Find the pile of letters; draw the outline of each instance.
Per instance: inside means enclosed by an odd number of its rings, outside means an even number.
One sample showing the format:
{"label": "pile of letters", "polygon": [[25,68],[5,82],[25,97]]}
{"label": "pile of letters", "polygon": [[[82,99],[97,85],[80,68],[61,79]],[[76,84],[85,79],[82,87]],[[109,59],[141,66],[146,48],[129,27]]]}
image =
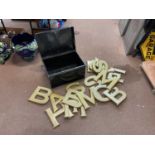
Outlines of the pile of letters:
{"label": "pile of letters", "polygon": [[[93,73],[93,75],[89,76],[88,77],[84,79],[84,85],[82,85],[78,82],[70,83],[72,84],[67,85],[66,89],[66,93],[64,97],[56,93],[52,90],[48,88],[38,86],[30,97],[29,100],[30,101],[37,104],[42,104],[42,105],[46,104],[50,99],[51,105],[52,106],[46,109],[45,110],[45,111],[54,128],[60,125],[57,119],[58,116],[62,115],[66,118],[71,118],[77,113],[80,111],[80,115],[81,117],[85,117],[87,116],[86,112],[91,106],[96,104],[96,101],[102,102],[106,102],[111,101],[118,106],[121,103],[125,100],[127,96],[125,92],[121,90],[117,87],[115,86],[119,83],[123,85],[124,81],[121,76],[126,73],[126,71],[121,69],[115,68],[109,68],[109,67],[106,61],[101,60],[97,58],[94,59],[87,62],[87,66],[88,72]],[[89,93],[89,95],[86,94],[86,87],[88,87]]]}

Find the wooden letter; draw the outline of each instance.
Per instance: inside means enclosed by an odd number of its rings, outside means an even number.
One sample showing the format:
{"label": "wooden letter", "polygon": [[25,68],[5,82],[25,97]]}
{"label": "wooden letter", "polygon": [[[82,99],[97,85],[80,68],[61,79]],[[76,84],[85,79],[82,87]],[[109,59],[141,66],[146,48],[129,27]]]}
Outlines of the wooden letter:
{"label": "wooden letter", "polygon": [[53,93],[50,95],[50,99],[53,109],[53,110],[55,113],[58,109],[57,105],[63,100],[63,96]]}
{"label": "wooden letter", "polygon": [[102,63],[100,61],[96,60],[93,64],[93,71],[96,73],[100,73],[102,69]]}
{"label": "wooden letter", "polygon": [[[107,79],[104,83],[104,84],[108,82],[109,82],[111,83],[107,86],[107,89],[111,90],[118,82],[120,80],[119,76],[118,78],[114,78],[109,81]],[[110,81],[111,81],[112,82],[110,82]]]}
{"label": "wooden letter", "polygon": [[[51,89],[46,88],[44,87],[38,86],[28,100],[35,103],[40,104],[46,104],[48,102],[49,98],[49,97],[51,94],[52,93]],[[38,98],[39,97],[41,98]]]}
{"label": "wooden letter", "polygon": [[83,93],[84,94],[81,94],[85,100],[86,100],[95,105],[95,99],[93,91],[94,87],[90,87],[89,90],[90,94],[89,92],[90,96],[90,97]]}
{"label": "wooden letter", "polygon": [[80,102],[84,107],[86,109],[88,109],[90,107],[86,101],[85,100],[83,96],[83,93],[77,91],[77,95]]}
{"label": "wooden letter", "polygon": [[97,81],[101,80],[103,84],[103,81],[105,81],[107,74],[107,69],[103,69],[95,78],[96,82]]}
{"label": "wooden letter", "polygon": [[76,97],[77,91],[70,89],[69,89],[62,102],[73,107],[78,108],[82,106],[81,102],[79,102],[77,95]]}
{"label": "wooden letter", "polygon": [[120,79],[121,78],[121,74],[112,72],[109,72],[107,78],[108,79],[119,78],[120,80],[118,81],[121,83],[125,82],[124,81],[123,79]]}
{"label": "wooden letter", "polygon": [[121,69],[115,68],[111,68],[107,71],[110,72],[116,72],[124,74],[126,73],[126,71]]}
{"label": "wooden letter", "polygon": [[80,85],[80,83],[79,82],[76,82],[72,83],[68,85],[67,84],[66,90],[68,91],[70,89],[76,90],[84,93],[85,91],[85,87]]}
{"label": "wooden letter", "polygon": [[73,113],[77,113],[78,112],[77,108],[73,108]]}
{"label": "wooden letter", "polygon": [[81,110],[81,117],[86,117],[87,115],[84,107],[82,105]]}
{"label": "wooden letter", "polygon": [[74,116],[71,111],[69,107],[70,106],[66,104],[64,105],[65,113],[65,118],[70,118]]}
{"label": "wooden letter", "polygon": [[115,105],[119,105],[124,99],[125,101],[126,96],[127,97],[126,93],[120,90],[116,87],[110,92],[109,90],[105,90],[104,92],[104,96],[105,95],[111,100],[115,103],[117,104]]}
{"label": "wooden letter", "polygon": [[52,111],[50,108],[46,109],[45,111],[51,122],[54,128],[60,125],[56,118],[57,117],[62,114],[64,113],[64,108],[61,109],[54,113]]}
{"label": "wooden letter", "polygon": [[99,90],[102,89],[106,89],[106,85],[99,85],[93,88],[93,93],[96,99],[97,100],[102,102],[106,102],[109,101],[109,98],[105,97],[99,93]]}
{"label": "wooden letter", "polygon": [[96,79],[95,81],[96,77],[97,76],[92,75],[94,76],[90,76],[88,77],[84,80],[84,84],[89,87],[90,86],[94,86],[92,85],[96,84]]}

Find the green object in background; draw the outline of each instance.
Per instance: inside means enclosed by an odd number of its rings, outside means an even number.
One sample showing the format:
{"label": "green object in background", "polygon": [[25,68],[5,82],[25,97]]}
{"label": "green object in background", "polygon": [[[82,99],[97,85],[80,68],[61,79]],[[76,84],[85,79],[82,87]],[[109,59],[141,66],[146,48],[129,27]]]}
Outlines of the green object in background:
{"label": "green object in background", "polygon": [[24,46],[20,45],[18,45],[14,46],[14,50],[17,52],[20,52],[24,50],[24,49],[28,49],[32,51],[35,51],[38,47],[37,43],[34,39],[34,41]]}
{"label": "green object in background", "polygon": [[35,57],[37,52],[38,46],[36,41],[33,35],[27,33],[24,33],[16,35],[12,38],[11,43],[11,45],[15,53],[16,53],[22,58],[27,61],[32,61]]}
{"label": "green object in background", "polygon": [[3,57],[0,57],[0,64],[4,64],[5,61],[4,61]]}
{"label": "green object in background", "polygon": [[12,53],[11,49],[8,47],[8,45],[2,42],[0,42],[0,64],[4,64],[10,57]]}

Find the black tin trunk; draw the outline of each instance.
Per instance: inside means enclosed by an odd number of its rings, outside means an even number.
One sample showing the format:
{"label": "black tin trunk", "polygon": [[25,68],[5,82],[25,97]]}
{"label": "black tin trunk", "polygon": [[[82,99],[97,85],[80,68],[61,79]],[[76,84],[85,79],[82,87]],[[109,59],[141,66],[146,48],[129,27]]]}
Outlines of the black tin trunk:
{"label": "black tin trunk", "polygon": [[69,27],[71,28],[65,28],[58,30],[49,31],[43,32],[36,34],[36,38],[43,62],[47,71],[47,73],[51,83],[51,87],[55,87],[75,80],[81,79],[85,77],[85,65],[81,59],[76,51],[75,40],[74,31],[74,27]]}

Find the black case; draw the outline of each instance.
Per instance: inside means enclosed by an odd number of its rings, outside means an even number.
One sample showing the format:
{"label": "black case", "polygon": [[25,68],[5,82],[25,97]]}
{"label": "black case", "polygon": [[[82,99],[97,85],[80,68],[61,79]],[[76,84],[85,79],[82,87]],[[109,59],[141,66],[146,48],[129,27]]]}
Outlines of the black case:
{"label": "black case", "polygon": [[81,79],[85,77],[85,65],[77,53],[76,50],[75,42],[74,29],[73,27],[68,27],[70,28],[65,28],[57,30],[43,32],[37,33],[35,37],[38,44],[38,48],[42,58],[44,64],[46,69],[51,83],[51,87],[55,87],[75,80]]}

